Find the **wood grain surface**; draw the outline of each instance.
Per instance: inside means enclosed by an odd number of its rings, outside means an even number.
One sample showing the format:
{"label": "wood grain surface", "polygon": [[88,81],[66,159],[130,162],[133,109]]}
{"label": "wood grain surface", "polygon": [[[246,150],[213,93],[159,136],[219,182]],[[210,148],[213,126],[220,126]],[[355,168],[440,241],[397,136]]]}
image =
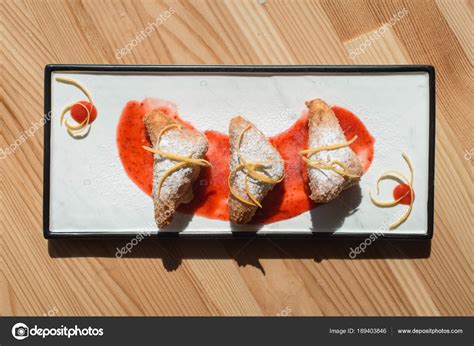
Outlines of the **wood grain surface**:
{"label": "wood grain surface", "polygon": [[[473,311],[473,158],[465,153],[473,149],[473,1],[455,0],[424,1],[374,0],[268,1],[262,0],[232,1],[117,1],[1,0],[1,35],[0,148],[8,147],[43,116],[43,69],[47,63],[122,64],[433,64],[436,69],[437,125],[436,160],[435,229],[433,242],[390,242],[380,239],[355,261],[348,258],[349,248],[358,245],[359,241],[185,240],[143,241],[124,259],[115,259],[116,248],[126,245],[124,240],[100,241],[46,241],[42,234],[43,129],[39,129],[12,153],[0,161],[1,192],[0,315],[321,315],[471,315]],[[118,59],[117,50],[125,46],[152,21],[171,7],[176,12],[129,53]],[[404,8],[408,13],[356,57],[351,52]]]}

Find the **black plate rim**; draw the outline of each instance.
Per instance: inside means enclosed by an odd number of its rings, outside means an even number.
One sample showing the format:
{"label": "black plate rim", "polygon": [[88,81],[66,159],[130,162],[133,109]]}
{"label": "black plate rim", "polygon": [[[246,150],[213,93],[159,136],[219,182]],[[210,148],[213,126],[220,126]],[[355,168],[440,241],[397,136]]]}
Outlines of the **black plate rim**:
{"label": "black plate rim", "polygon": [[[133,73],[211,73],[262,74],[266,73],[277,74],[327,73],[382,74],[396,73],[425,72],[429,77],[429,144],[427,223],[427,233],[414,235],[396,234],[383,234],[383,239],[406,240],[432,240],[434,229],[435,140],[436,117],[435,112],[435,68],[431,65],[135,65],[67,64],[47,64],[44,70],[44,108],[45,124],[44,128],[43,203],[43,234],[46,239],[79,238],[99,239],[104,238],[131,238],[136,237],[138,233],[86,232],[51,232],[49,223],[50,205],[50,171],[51,123],[47,116],[51,110],[51,74],[56,71],[64,71],[118,73],[128,72]],[[367,232],[354,234],[313,232],[312,234],[287,234],[234,232],[230,234],[192,234],[168,232],[160,232],[151,236],[155,238],[231,239],[246,238],[302,239],[363,239],[368,237],[374,232]]]}

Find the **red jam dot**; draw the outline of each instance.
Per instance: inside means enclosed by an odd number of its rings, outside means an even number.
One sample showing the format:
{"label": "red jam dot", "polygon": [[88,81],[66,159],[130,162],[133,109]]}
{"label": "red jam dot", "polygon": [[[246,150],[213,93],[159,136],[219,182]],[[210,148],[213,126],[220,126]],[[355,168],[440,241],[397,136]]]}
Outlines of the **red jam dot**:
{"label": "red jam dot", "polygon": [[[96,119],[97,115],[97,111],[96,107],[89,102],[83,100],[78,102],[71,108],[71,116],[76,122],[80,124],[84,122],[87,118],[88,113],[86,109],[87,108],[89,110],[90,114],[89,124],[90,124]],[[82,104],[83,106],[79,105]],[[86,108],[83,107],[84,105]]]}
{"label": "red jam dot", "polygon": [[410,189],[409,185],[405,184],[399,184],[394,188],[393,193],[393,198],[396,200],[402,198],[399,202],[400,204],[409,205],[411,204],[412,200],[412,194],[410,193]]}

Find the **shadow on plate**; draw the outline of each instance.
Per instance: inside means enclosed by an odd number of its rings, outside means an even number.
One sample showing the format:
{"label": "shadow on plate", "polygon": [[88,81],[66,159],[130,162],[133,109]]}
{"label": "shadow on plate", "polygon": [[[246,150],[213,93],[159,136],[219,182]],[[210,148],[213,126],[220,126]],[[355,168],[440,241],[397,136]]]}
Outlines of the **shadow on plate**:
{"label": "shadow on plate", "polygon": [[312,223],[312,231],[315,232],[319,231],[334,232],[342,227],[346,218],[350,216],[356,212],[362,200],[361,190],[359,185],[355,185],[341,194],[337,199],[325,204],[320,204],[315,208],[313,208],[310,212]]}

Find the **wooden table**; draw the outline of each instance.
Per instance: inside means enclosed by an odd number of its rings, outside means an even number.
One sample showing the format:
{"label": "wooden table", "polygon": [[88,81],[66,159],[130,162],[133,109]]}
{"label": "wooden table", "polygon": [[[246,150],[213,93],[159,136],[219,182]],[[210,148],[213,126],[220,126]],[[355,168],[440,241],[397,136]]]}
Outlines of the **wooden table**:
{"label": "wooden table", "polygon": [[[349,247],[358,245],[359,241],[284,241],[256,240],[221,241],[217,240],[154,240],[143,242],[125,259],[115,259],[116,247],[124,246],[124,241],[45,241],[42,234],[42,194],[43,134],[40,130],[0,163],[1,175],[0,315],[310,315],[472,315],[473,247],[473,159],[465,158],[465,150],[473,149],[473,40],[473,1],[263,1],[128,1],[27,1],[3,0],[1,6],[2,25],[1,124],[0,147],[5,148],[43,115],[43,69],[47,63],[124,64],[433,64],[437,73],[437,116],[435,237],[431,243],[389,242],[380,239],[364,255],[354,261],[348,258]],[[150,22],[171,7],[176,12],[124,57],[117,58],[117,49],[124,46]],[[351,59],[350,53],[403,8],[408,12],[362,53]]]}

